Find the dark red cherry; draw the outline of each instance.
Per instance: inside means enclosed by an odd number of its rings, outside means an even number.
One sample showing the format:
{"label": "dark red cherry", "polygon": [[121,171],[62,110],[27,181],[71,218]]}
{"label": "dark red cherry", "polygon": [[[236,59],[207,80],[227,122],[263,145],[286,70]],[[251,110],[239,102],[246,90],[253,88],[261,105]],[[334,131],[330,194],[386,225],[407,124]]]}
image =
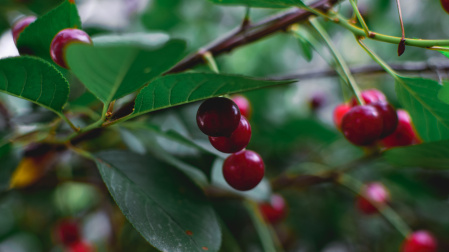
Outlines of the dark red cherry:
{"label": "dark red cherry", "polygon": [[218,150],[225,153],[234,153],[239,151],[243,149],[247,146],[250,141],[251,135],[251,127],[247,119],[242,115],[238,126],[236,130],[232,133],[230,137],[210,137],[209,135],[209,140],[212,145]]}
{"label": "dark red cherry", "polygon": [[449,0],[440,0],[441,4],[441,5],[446,12],[449,13]]}
{"label": "dark red cherry", "polygon": [[246,191],[252,189],[258,185],[263,178],[264,174],[265,168],[263,161],[259,154],[249,150],[244,150],[239,152],[232,154],[224,161],[223,168],[223,174],[225,179],[230,186],[237,190]]}
{"label": "dark red cherry", "polygon": [[197,123],[200,130],[205,134],[213,137],[230,136],[234,130],[236,130],[240,122],[241,115],[238,106],[231,100],[227,98],[218,97],[208,99],[201,104],[198,110],[197,115]]}
{"label": "dark red cherry", "polygon": [[398,109],[397,112],[398,120],[398,124],[395,131],[392,134],[381,140],[381,142],[386,148],[390,148],[400,146],[406,146],[419,143],[420,141],[417,135],[414,130],[410,115],[404,110]]}
{"label": "dark red cherry", "polygon": [[398,123],[398,118],[397,113],[393,106],[391,106],[388,102],[384,101],[378,101],[370,104],[376,108],[382,118],[383,122],[383,130],[381,135],[380,138],[381,139],[391,134],[396,130]]}
{"label": "dark red cherry", "polygon": [[351,109],[351,106],[347,104],[341,104],[337,106],[336,106],[333,112],[333,120],[335,125],[337,129],[341,130],[341,125],[342,119],[347,112]]}
{"label": "dark red cherry", "polygon": [[[366,104],[370,104],[374,102],[381,101],[385,101],[387,100],[384,94],[380,91],[376,89],[369,89],[361,92],[361,95],[365,103]],[[356,98],[352,98],[350,104],[351,106],[355,106],[358,105],[358,102]]]}
{"label": "dark red cherry", "polygon": [[314,111],[319,109],[325,104],[326,98],[323,94],[314,94],[310,100],[309,102],[310,104],[310,108]]}
{"label": "dark red cherry", "polygon": [[58,237],[61,243],[62,243],[67,246],[80,241],[81,239],[80,231],[78,223],[76,221],[69,219],[67,219],[62,221],[57,225],[56,229]]}
{"label": "dark red cherry", "polygon": [[230,98],[236,103],[236,104],[240,110],[241,114],[242,115],[246,117],[248,119],[250,118],[252,110],[251,105],[248,99],[245,97],[241,95],[235,95]]}
{"label": "dark red cherry", "polygon": [[51,43],[50,48],[50,53],[51,57],[55,63],[64,68],[68,68],[68,66],[65,57],[65,50],[69,44],[74,43],[82,43],[91,44],[92,40],[87,33],[81,30],[72,28],[68,28],[63,30],[56,34]]}
{"label": "dark red cherry", "polygon": [[383,129],[383,122],[382,118],[376,108],[370,105],[364,105],[362,106],[356,106],[350,109],[345,115],[342,120],[342,131],[347,140],[356,145],[363,146],[370,145],[377,141],[382,133]]}
{"label": "dark red cherry", "polygon": [[19,20],[14,24],[12,28],[12,32],[13,38],[15,43],[17,43],[17,39],[19,38],[21,32],[38,18],[34,16],[28,16]]}
{"label": "dark red cherry", "polygon": [[270,202],[263,203],[259,204],[259,208],[265,220],[270,223],[274,223],[278,222],[284,218],[286,214],[286,205],[285,201],[281,195],[277,194],[273,194],[270,199]]}
{"label": "dark red cherry", "polygon": [[358,197],[356,204],[358,209],[362,212],[366,214],[373,214],[378,213],[378,209],[370,202],[375,202],[380,207],[386,205],[390,200],[390,195],[388,190],[380,183],[373,182],[368,184],[362,189],[361,196]]}
{"label": "dark red cherry", "polygon": [[419,230],[414,232],[407,237],[407,238],[403,243],[401,252],[436,252],[437,250],[437,242],[433,235],[427,231],[423,230]]}

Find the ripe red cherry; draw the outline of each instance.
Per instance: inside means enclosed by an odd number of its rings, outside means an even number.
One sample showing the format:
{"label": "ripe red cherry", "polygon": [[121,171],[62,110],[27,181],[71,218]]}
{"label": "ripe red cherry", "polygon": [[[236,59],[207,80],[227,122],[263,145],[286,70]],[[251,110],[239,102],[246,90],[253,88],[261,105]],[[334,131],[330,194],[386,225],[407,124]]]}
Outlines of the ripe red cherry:
{"label": "ripe red cherry", "polygon": [[399,109],[397,110],[398,120],[398,125],[396,129],[393,133],[382,140],[381,142],[386,148],[390,148],[398,146],[406,146],[418,143],[420,141],[413,128],[411,118],[407,111]]}
{"label": "ripe red cherry", "polygon": [[230,98],[236,103],[241,113],[241,115],[245,116],[248,120],[250,118],[252,110],[251,105],[247,98],[241,95],[235,95]]}
{"label": "ripe red cherry", "polygon": [[38,18],[34,16],[28,16],[19,20],[14,24],[12,28],[12,32],[13,38],[15,43],[17,43],[17,40],[21,32]]}
{"label": "ripe red cherry", "polygon": [[205,134],[213,137],[230,136],[234,130],[236,130],[240,122],[241,113],[238,107],[232,100],[225,98],[221,97],[217,97],[208,99],[201,104],[198,110],[197,115],[197,123],[200,130]]}
{"label": "ripe red cherry", "polygon": [[387,102],[385,101],[378,101],[370,104],[370,105],[375,107],[380,114],[382,118],[383,122],[383,130],[380,139],[392,134],[396,129],[398,124],[398,118],[396,110]]}
{"label": "ripe red cherry", "polygon": [[390,199],[390,195],[387,189],[380,183],[373,182],[368,184],[362,189],[361,196],[358,197],[356,204],[358,209],[362,212],[366,214],[373,214],[378,213],[378,209],[370,202],[375,202],[379,206],[383,206],[388,203]]}
{"label": "ripe red cherry", "polygon": [[351,109],[351,106],[347,104],[341,104],[336,107],[335,108],[333,114],[333,120],[335,125],[339,130],[341,129],[341,125],[342,119],[347,112]]}
{"label": "ripe red cherry", "polygon": [[310,103],[310,108],[315,111],[323,106],[326,100],[325,96],[321,94],[317,94],[313,95],[309,103]]}
{"label": "ripe red cherry", "polygon": [[342,120],[342,131],[347,140],[356,145],[363,146],[369,145],[373,144],[376,140],[378,140],[383,130],[383,122],[382,118],[376,108],[370,105],[366,105],[362,106],[356,106],[350,109],[345,115]]}
{"label": "ripe red cherry", "polygon": [[73,244],[69,246],[69,248],[68,252],[94,252],[95,250],[93,246],[89,243],[85,241],[80,241],[78,242]]}
{"label": "ripe red cherry", "polygon": [[[361,95],[365,103],[366,104],[370,104],[374,102],[381,101],[385,101],[387,100],[384,94],[380,91],[376,89],[369,89],[362,92],[361,91]],[[358,105],[357,99],[354,97],[353,99],[352,97],[350,104],[351,106],[355,106]]]}
{"label": "ripe red cherry", "polygon": [[65,59],[65,50],[69,44],[74,43],[82,43],[91,44],[92,41],[88,34],[81,30],[72,28],[68,28],[63,30],[56,34],[51,43],[50,48],[50,53],[51,57],[55,63],[64,68],[68,68],[67,63]]}
{"label": "ripe red cherry", "polygon": [[448,13],[449,13],[449,0],[440,0],[442,6],[444,10]]}
{"label": "ripe red cherry", "polygon": [[239,151],[245,148],[248,144],[250,140],[251,136],[251,127],[249,123],[245,117],[241,116],[240,122],[236,130],[228,137],[210,137],[209,135],[209,140],[212,145],[218,150],[225,153],[234,153]]}
{"label": "ripe red cherry", "polygon": [[402,252],[436,252],[437,250],[437,244],[436,240],[433,236],[432,234],[427,231],[423,230],[419,230],[414,232],[407,237],[402,246]]}
{"label": "ripe red cherry", "polygon": [[259,208],[265,220],[270,223],[274,223],[278,222],[284,218],[286,214],[286,205],[285,201],[282,196],[277,194],[273,194],[270,199],[270,202],[264,203],[259,204]]}
{"label": "ripe red cherry", "polygon": [[246,191],[252,189],[258,185],[263,178],[265,169],[263,161],[261,157],[256,153],[247,149],[242,151],[231,155],[224,161],[223,168],[223,174],[225,179],[230,186],[237,190]]}
{"label": "ripe red cherry", "polygon": [[61,242],[62,243],[67,246],[75,243],[80,241],[81,237],[78,223],[77,222],[73,220],[68,219],[62,221],[58,224],[56,229],[58,238]]}

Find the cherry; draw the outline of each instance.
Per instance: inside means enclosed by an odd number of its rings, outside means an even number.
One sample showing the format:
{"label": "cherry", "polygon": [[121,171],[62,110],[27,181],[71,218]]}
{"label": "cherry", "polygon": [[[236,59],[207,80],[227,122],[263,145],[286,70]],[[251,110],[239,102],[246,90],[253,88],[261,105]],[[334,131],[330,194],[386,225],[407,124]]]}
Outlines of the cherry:
{"label": "cherry", "polygon": [[440,0],[442,6],[444,10],[448,13],[449,13],[449,0]]}
{"label": "cherry", "polygon": [[392,134],[396,129],[398,124],[398,118],[396,110],[389,103],[385,101],[379,100],[381,101],[374,102],[370,104],[370,105],[375,107],[380,114],[382,118],[383,122],[383,130],[380,139]]}
{"label": "cherry", "polygon": [[310,107],[313,111],[317,110],[323,106],[326,100],[324,95],[320,94],[316,94],[314,95],[313,95],[309,103],[310,103]]}
{"label": "cherry", "polygon": [[81,237],[78,223],[73,220],[67,219],[62,221],[58,224],[56,229],[58,238],[61,242],[62,243],[67,246],[80,241]]}
{"label": "cherry", "polygon": [[240,110],[241,114],[242,115],[249,119],[251,115],[252,111],[251,105],[247,98],[241,95],[235,95],[230,98],[236,103],[236,104]]}
{"label": "cherry", "polygon": [[270,223],[274,223],[278,222],[284,218],[286,213],[286,205],[285,201],[281,195],[277,194],[273,194],[270,199],[270,202],[266,203],[263,203],[259,204],[259,208],[265,220]]}
{"label": "cherry", "polygon": [[347,112],[351,109],[351,106],[347,104],[341,104],[336,107],[335,108],[333,114],[333,118],[335,126],[340,130],[341,129],[341,125],[342,119]]}
{"label": "cherry", "polygon": [[402,252],[433,252],[437,251],[437,244],[436,240],[433,236],[432,234],[427,231],[423,230],[419,230],[414,232],[407,237],[402,246]]}
{"label": "cherry", "polygon": [[91,44],[92,41],[88,34],[81,30],[72,28],[68,28],[63,30],[56,34],[51,43],[50,48],[50,53],[51,57],[55,63],[64,68],[68,68],[67,63],[65,59],[65,50],[69,44],[74,43],[82,43]]}
{"label": "cherry", "polygon": [[378,140],[383,131],[383,122],[382,118],[376,108],[370,105],[365,105],[361,106],[356,106],[350,109],[344,116],[342,120],[342,131],[347,140],[356,145],[363,146],[369,145],[373,144],[376,140]]}
{"label": "cherry", "polygon": [[238,125],[237,129],[233,131],[229,137],[213,137],[209,136],[209,140],[212,145],[218,150],[225,153],[234,153],[239,151],[245,148],[248,144],[250,140],[251,136],[251,127],[247,119],[243,116],[241,116],[239,125]]}
{"label": "cherry", "polygon": [[94,252],[95,250],[93,246],[89,243],[85,241],[79,241],[69,246],[69,248],[68,252]]}
{"label": "cherry", "polygon": [[252,189],[258,185],[262,179],[264,175],[265,169],[263,161],[259,154],[249,150],[245,150],[238,152],[231,155],[224,161],[223,168],[223,174],[225,179],[230,186],[237,190],[246,191]]}
{"label": "cherry", "polygon": [[[385,101],[387,100],[384,94],[380,91],[376,89],[369,89],[362,92],[361,93],[362,98],[366,104],[370,104],[374,102],[381,101]],[[351,106],[355,106],[358,105],[358,102],[356,98],[352,98],[350,104]]]}
{"label": "cherry", "polygon": [[28,16],[19,20],[13,25],[12,29],[12,33],[15,44],[16,43],[22,31],[37,19],[37,17],[33,16]]}
{"label": "cherry", "polygon": [[398,120],[398,124],[396,129],[393,133],[382,140],[381,142],[386,148],[390,148],[398,146],[406,146],[414,144],[419,143],[419,140],[413,128],[412,123],[410,116],[407,111],[399,109],[397,111]]}
{"label": "cherry", "polygon": [[198,110],[197,115],[197,123],[200,130],[208,136],[217,137],[225,136],[229,137],[239,125],[241,116],[240,111],[237,105],[231,100],[226,98],[220,97],[216,97],[208,99],[201,104]]}
{"label": "cherry", "polygon": [[390,199],[390,195],[388,191],[381,183],[374,182],[368,184],[362,189],[361,196],[358,197],[356,203],[358,209],[362,212],[366,214],[373,214],[378,213],[378,209],[370,202],[375,202],[379,206],[383,206],[388,203]]}

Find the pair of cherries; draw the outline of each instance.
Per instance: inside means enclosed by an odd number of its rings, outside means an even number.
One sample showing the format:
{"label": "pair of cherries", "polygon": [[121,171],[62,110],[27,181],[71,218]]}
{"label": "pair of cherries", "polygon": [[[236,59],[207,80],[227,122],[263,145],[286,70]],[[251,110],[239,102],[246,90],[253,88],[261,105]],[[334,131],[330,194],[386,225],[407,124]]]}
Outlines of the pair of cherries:
{"label": "pair of cherries", "polygon": [[[69,44],[74,43],[82,43],[91,44],[92,41],[88,34],[81,30],[72,28],[68,28],[60,31],[56,34],[51,43],[50,48],[50,55],[53,61],[60,66],[67,69],[69,68],[65,59],[65,50]],[[29,16],[19,20],[13,25],[12,30],[13,38],[15,43],[17,43],[18,38],[25,28],[26,28],[37,19],[35,16]]]}
{"label": "pair of cherries", "polygon": [[[233,153],[224,161],[223,168],[223,174],[225,179],[230,186],[237,190],[245,191],[252,189],[259,184],[264,175],[265,167],[262,158],[255,152],[245,149],[249,142],[251,137],[251,128],[249,123],[239,107],[233,100],[222,97],[215,97],[204,101],[199,107],[196,118],[199,129],[205,134],[209,136],[210,143],[218,150],[225,153]],[[239,103],[246,115],[249,115],[249,103],[242,101],[240,96]]]}
{"label": "pair of cherries", "polygon": [[[383,184],[377,182],[373,182],[365,185],[356,201],[356,205],[359,210],[363,213],[369,215],[378,213],[380,209],[385,206],[390,202],[390,194]],[[401,252],[437,252],[437,244],[436,240],[433,235],[429,232],[424,230],[420,230],[412,233],[403,241]],[[372,205],[375,204],[376,206]]]}
{"label": "pair of cherries", "polygon": [[362,92],[362,98],[367,105],[358,105],[355,97],[347,104],[342,104],[336,107],[334,111],[334,122],[339,130],[341,130],[346,138],[352,143],[359,146],[366,146],[374,144],[377,140],[381,140],[382,145],[388,148],[399,146],[404,146],[420,142],[413,128],[410,117],[406,111],[402,110],[395,110],[387,101],[386,96],[380,91],[375,89],[371,89]]}

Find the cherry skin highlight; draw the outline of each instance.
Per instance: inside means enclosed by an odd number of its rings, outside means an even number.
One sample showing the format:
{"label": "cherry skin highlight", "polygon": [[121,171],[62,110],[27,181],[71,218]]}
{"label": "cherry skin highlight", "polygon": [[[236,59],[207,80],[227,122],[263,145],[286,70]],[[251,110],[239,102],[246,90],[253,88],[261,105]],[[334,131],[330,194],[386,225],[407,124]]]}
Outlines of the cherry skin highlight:
{"label": "cherry skin highlight", "polygon": [[[376,89],[369,89],[361,92],[361,94],[362,98],[367,105],[378,101],[385,101],[387,100],[384,94],[380,91]],[[351,99],[350,104],[353,107],[359,104],[356,98],[355,97]]]}
{"label": "cherry skin highlight", "polygon": [[380,183],[374,182],[375,183],[370,183],[366,185],[361,193],[362,196],[358,196],[356,203],[357,208],[363,213],[368,215],[378,213],[378,210],[370,201],[377,203],[379,206],[383,206],[387,204],[390,200],[390,195],[387,189]]}
{"label": "cherry skin highlight", "polygon": [[211,98],[203,102],[200,106],[197,113],[197,117],[196,117],[198,126],[201,131],[208,136],[217,137],[225,136],[228,137],[236,130],[240,122],[241,115],[238,106],[231,100],[226,98],[220,97]]}
{"label": "cherry skin highlight", "polygon": [[351,108],[351,106],[347,104],[341,104],[337,106],[336,106],[333,112],[333,120],[335,125],[337,129],[341,130],[341,123],[344,116]]}
{"label": "cherry skin highlight", "polygon": [[37,17],[33,16],[28,16],[19,20],[13,25],[12,29],[12,33],[15,44],[16,43],[22,31],[37,19]]}
{"label": "cherry skin highlight", "polygon": [[225,153],[234,153],[246,148],[246,147],[250,141],[251,135],[251,127],[247,119],[242,115],[240,119],[240,122],[236,130],[235,129],[229,137],[210,137],[209,135],[209,140],[212,145],[218,150]]}
{"label": "cherry skin highlight", "polygon": [[402,252],[436,252],[437,250],[437,244],[436,240],[433,236],[432,234],[427,231],[423,230],[419,230],[414,232],[407,237],[402,246]]}
{"label": "cherry skin highlight", "polygon": [[50,48],[50,53],[51,57],[55,63],[62,67],[67,69],[68,67],[65,57],[65,50],[69,44],[74,43],[82,43],[91,44],[92,41],[88,34],[81,30],[72,28],[68,28],[63,30],[56,34],[51,43]]}
{"label": "cherry skin highlight", "polygon": [[380,141],[384,147],[389,148],[400,146],[406,146],[416,144],[420,142],[413,128],[411,118],[407,111],[399,109],[397,111],[398,120],[398,124],[396,130],[390,135]]}
{"label": "cherry skin highlight", "polygon": [[257,186],[263,178],[265,170],[265,167],[262,159],[258,153],[248,150],[244,150],[237,153],[232,154],[224,161],[223,168],[223,174],[225,179],[230,186],[237,190],[244,191],[250,190]]}
{"label": "cherry skin highlight", "polygon": [[385,101],[378,101],[370,104],[372,105],[370,106],[374,106],[380,114],[382,118],[383,122],[383,128],[382,133],[380,137],[380,139],[387,137],[387,136],[392,134],[396,129],[398,124],[398,118],[396,110],[389,103]]}
{"label": "cherry skin highlight", "polygon": [[263,216],[266,221],[273,224],[280,221],[281,220],[285,217],[286,213],[286,204],[284,199],[281,195],[277,194],[273,194],[270,199],[270,202],[263,203],[259,204],[259,208]]}
{"label": "cherry skin highlight", "polygon": [[235,95],[230,98],[236,103],[241,113],[241,115],[245,116],[248,120],[250,118],[252,111],[251,105],[248,99],[245,97],[241,95]]}
{"label": "cherry skin highlight", "polygon": [[342,120],[342,131],[347,140],[356,145],[361,146],[365,146],[370,145],[377,141],[381,135],[383,130],[383,122],[382,118],[376,108],[370,105],[366,105],[362,106],[356,106],[352,108],[345,115]]}
{"label": "cherry skin highlight", "polygon": [[81,239],[80,231],[79,226],[77,222],[73,220],[68,219],[62,221],[57,225],[56,230],[57,236],[61,243],[67,246],[68,246],[75,243],[80,241]]}

